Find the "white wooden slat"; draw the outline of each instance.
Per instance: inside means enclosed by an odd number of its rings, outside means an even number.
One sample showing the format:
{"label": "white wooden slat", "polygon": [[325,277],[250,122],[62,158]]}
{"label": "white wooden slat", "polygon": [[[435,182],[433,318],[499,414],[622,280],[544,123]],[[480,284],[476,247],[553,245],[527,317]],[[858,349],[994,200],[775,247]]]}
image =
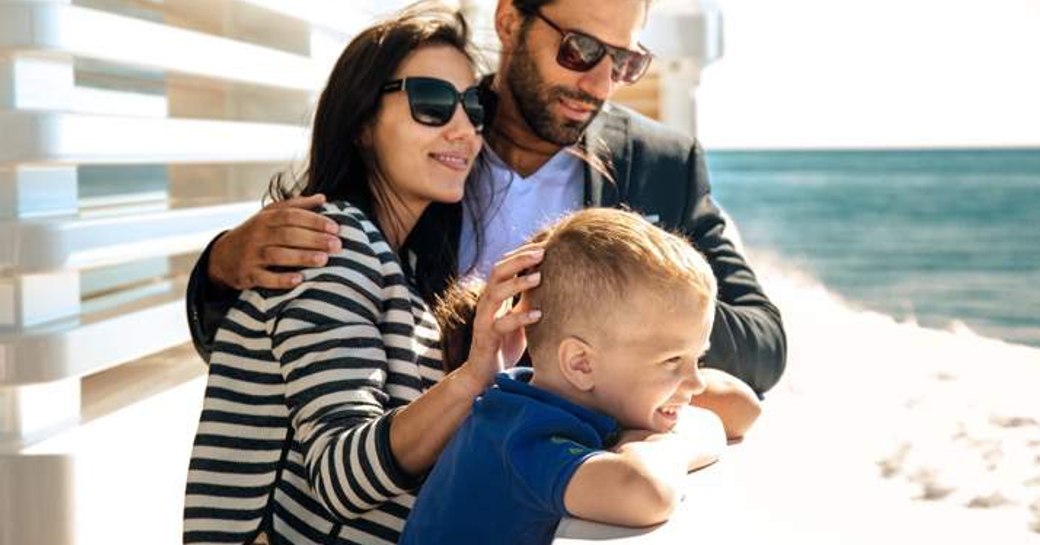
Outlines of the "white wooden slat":
{"label": "white wooden slat", "polygon": [[0,163],[104,164],[265,162],[287,161],[299,156],[306,147],[306,128],[293,125],[188,119],[141,118],[46,112],[0,112]]}
{"label": "white wooden slat", "polygon": [[310,90],[319,86],[326,76],[324,67],[307,57],[202,33],[72,5],[58,4],[0,4],[0,51],[49,51],[66,55],[107,61],[133,66],[166,70],[210,78],[289,89]]}
{"label": "white wooden slat", "polygon": [[[0,522],[6,523],[0,535],[0,545],[60,545],[125,544],[172,545],[181,543],[181,524],[186,468],[205,386],[204,364],[185,365],[183,361],[172,364],[156,359],[145,362],[147,369],[135,364],[113,384],[95,384],[106,393],[99,415],[85,415],[81,423],[32,444],[0,444],[0,506]],[[85,411],[91,410],[91,377],[83,382]],[[110,373],[119,374],[123,367]]]}
{"label": "white wooden slat", "polygon": [[314,26],[352,34],[360,30],[378,15],[406,6],[414,0],[353,0],[348,3],[341,0],[239,0],[243,3],[250,4],[290,17],[304,21]]}
{"label": "white wooden slat", "polygon": [[10,297],[0,297],[0,323],[0,327],[28,327],[78,315],[81,310],[80,276],[78,271],[50,271],[36,274],[20,274],[12,276],[0,276],[0,286],[5,286],[10,293]]}
{"label": "white wooden slat", "polygon": [[82,87],[73,87],[73,93],[71,109],[73,112],[119,116],[166,117],[169,111],[168,100],[165,96],[139,93]]}
{"label": "white wooden slat", "polygon": [[181,282],[172,282],[162,296],[158,295],[120,309],[86,316],[79,319],[0,334],[0,386],[13,386],[43,383],[92,374],[188,341],[190,337],[187,328],[183,295],[185,285]]}
{"label": "white wooden slat", "polygon": [[75,167],[42,167],[30,166],[4,167],[0,166],[0,220],[11,218],[69,214],[75,213],[77,206],[77,177]]}
{"label": "white wooden slat", "polygon": [[199,250],[218,232],[236,225],[258,209],[259,203],[239,203],[217,206],[189,208],[158,212],[98,218],[55,218],[29,219],[16,222],[0,222],[0,268],[8,268],[22,274],[63,269],[81,269],[138,260],[156,256],[173,255]]}

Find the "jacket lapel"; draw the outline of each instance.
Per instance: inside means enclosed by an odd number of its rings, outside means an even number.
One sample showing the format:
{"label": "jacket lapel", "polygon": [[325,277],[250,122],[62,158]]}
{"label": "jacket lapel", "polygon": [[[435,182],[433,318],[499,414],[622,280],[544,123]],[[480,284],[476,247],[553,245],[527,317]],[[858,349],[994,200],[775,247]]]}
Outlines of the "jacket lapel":
{"label": "jacket lapel", "polygon": [[617,113],[608,102],[586,131],[584,139],[585,150],[607,170],[606,174],[587,161],[585,165],[585,190],[584,203],[586,207],[613,207],[618,205],[628,183],[630,171],[631,142],[627,136],[628,130],[627,118]]}

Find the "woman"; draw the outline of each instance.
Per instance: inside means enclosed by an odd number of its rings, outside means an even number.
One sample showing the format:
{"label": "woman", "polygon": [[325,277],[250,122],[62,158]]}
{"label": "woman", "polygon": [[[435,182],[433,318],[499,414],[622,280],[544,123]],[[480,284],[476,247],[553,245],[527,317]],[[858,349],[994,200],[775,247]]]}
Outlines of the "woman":
{"label": "woman", "polygon": [[467,176],[480,151],[483,111],[478,100],[466,25],[458,13],[426,3],[362,32],[343,52],[317,105],[308,170],[299,191],[283,190],[276,178],[271,192],[280,197],[325,193],[331,200],[322,213],[338,222],[342,249],[324,265],[303,271],[304,282],[290,291],[245,291],[218,330],[203,410],[189,470],[184,523],[184,542],[254,542],[262,531],[274,543],[395,543],[414,498],[411,493],[470,409],[473,400],[503,367],[514,364],[523,348],[522,327],[537,320],[539,314],[504,310],[506,302],[538,281],[537,275],[516,276],[542,259],[537,248],[521,248],[497,264],[477,308],[468,359],[448,375],[442,369],[439,332],[428,306],[451,282],[455,261],[439,218],[457,213]]}

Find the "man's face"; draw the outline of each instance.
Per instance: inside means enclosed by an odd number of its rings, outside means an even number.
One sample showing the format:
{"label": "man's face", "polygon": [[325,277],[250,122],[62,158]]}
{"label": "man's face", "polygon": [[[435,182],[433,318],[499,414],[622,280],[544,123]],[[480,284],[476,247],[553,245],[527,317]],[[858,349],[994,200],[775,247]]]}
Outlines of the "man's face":
{"label": "man's face", "polygon": [[[613,91],[616,84],[611,79],[612,61],[608,55],[589,71],[577,72],[560,66],[555,60],[562,38],[561,33],[538,17],[532,17],[523,24],[508,64],[502,75],[509,90],[515,99],[520,115],[539,138],[563,146],[575,144]],[[630,49],[638,49],[638,32],[643,26],[647,0],[612,0],[596,3],[593,10],[588,3],[577,0],[557,0],[542,7],[540,13],[564,30],[575,30],[592,36],[607,44]]]}

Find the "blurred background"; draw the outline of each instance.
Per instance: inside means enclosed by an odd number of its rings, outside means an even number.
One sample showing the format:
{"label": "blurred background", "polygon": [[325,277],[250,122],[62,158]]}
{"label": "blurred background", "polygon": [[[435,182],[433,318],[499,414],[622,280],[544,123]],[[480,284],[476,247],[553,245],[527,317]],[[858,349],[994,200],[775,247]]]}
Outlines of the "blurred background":
{"label": "blurred background", "polygon": [[842,295],[866,307],[936,328],[962,324],[983,335],[1040,347],[1040,295],[1032,288],[1040,279],[1040,189],[1040,71],[1034,69],[1040,50],[1040,3],[1034,0],[936,1],[719,0],[726,21],[725,58],[706,69],[699,92],[699,136],[712,155],[717,195],[738,221],[749,244],[774,250]]}
{"label": "blurred background", "polygon": [[[616,100],[700,138],[707,151],[715,195],[738,225],[757,273],[784,313],[791,349],[788,372],[767,401],[767,413],[746,446],[742,479],[757,504],[741,503],[777,541],[852,542],[855,536],[893,537],[862,531],[864,513],[907,509],[918,525],[959,541],[981,536],[1006,544],[1040,538],[1040,411],[1031,394],[1040,375],[1040,253],[1040,70],[1040,3],[1035,0],[873,0],[683,0],[657,0],[643,40],[659,57],[639,85],[619,90]],[[178,543],[185,472],[206,370],[188,343],[183,297],[187,273],[208,240],[256,211],[270,175],[304,160],[312,104],[336,56],[355,31],[406,2],[314,0],[0,0],[0,545]],[[460,1],[494,67],[493,0]],[[802,490],[803,504],[788,502],[790,490]]]}

